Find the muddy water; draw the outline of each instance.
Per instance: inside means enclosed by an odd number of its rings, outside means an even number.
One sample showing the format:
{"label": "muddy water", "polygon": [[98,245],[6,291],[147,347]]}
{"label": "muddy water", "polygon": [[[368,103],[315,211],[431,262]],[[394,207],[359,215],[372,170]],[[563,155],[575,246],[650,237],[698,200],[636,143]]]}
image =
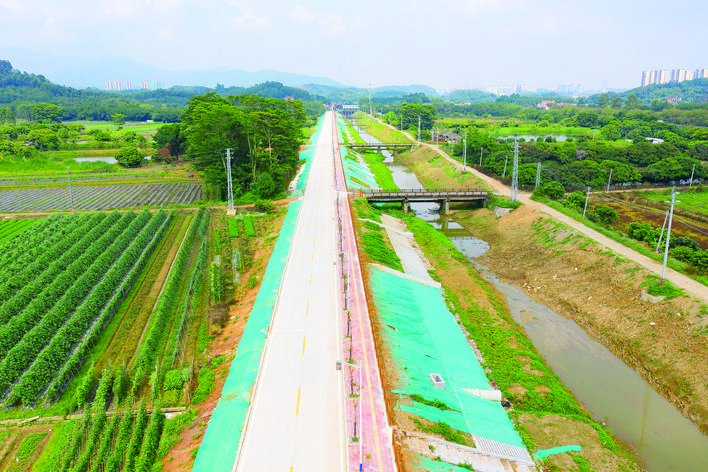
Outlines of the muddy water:
{"label": "muddy water", "polygon": [[[542,304],[536,303],[517,287],[502,283],[489,271],[473,260],[490,248],[488,244],[474,236],[450,218],[439,214],[437,204],[415,203],[410,205],[416,215],[429,222],[448,236],[456,247],[485,274],[487,278],[503,293],[515,321],[522,325],[529,337],[554,371],[598,422],[604,422],[624,441],[632,445],[651,472],[708,470],[708,438],[637,374],[602,345],[591,339],[575,322],[565,319]],[[394,162],[390,153],[385,161],[397,186],[401,188],[424,188],[414,174],[406,167]],[[369,142],[375,141],[371,136],[361,136]]]}

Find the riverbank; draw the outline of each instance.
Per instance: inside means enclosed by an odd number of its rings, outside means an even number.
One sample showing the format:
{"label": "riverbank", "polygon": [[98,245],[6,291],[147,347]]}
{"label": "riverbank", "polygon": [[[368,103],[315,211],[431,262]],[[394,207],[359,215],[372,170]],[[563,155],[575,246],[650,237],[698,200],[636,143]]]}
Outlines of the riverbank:
{"label": "riverbank", "polygon": [[[571,470],[583,463],[596,470],[611,471],[641,470],[632,454],[622,445],[615,442],[611,434],[590,419],[588,414],[559,380],[530,342],[523,330],[512,318],[502,296],[453,245],[450,240],[427,223],[411,215],[405,215],[398,211],[388,211],[405,221],[407,229],[412,232],[427,260],[434,267],[430,274],[442,285],[448,309],[454,314],[470,346],[481,354],[490,381],[511,403],[510,415],[530,452],[572,444],[581,445],[581,451],[550,456],[544,463],[552,470]],[[417,457],[421,452],[410,447],[409,434],[404,432],[430,430],[431,426],[410,413],[393,407],[393,424],[399,432],[395,437],[399,450],[399,463],[403,464],[403,470],[418,470]],[[401,380],[404,375],[393,362],[385,362],[381,372],[390,395],[389,402],[391,406],[409,402],[408,396],[401,394]],[[391,352],[383,341],[391,326],[377,315],[374,320],[380,352]],[[374,210],[369,209],[358,216],[372,220]],[[357,211],[364,210],[359,203]]]}
{"label": "riverbank", "polygon": [[[594,339],[607,347],[640,375],[704,433],[708,434],[708,308],[702,301],[684,295],[655,305],[639,299],[645,284],[657,280],[654,274],[635,263],[617,256],[609,250],[604,250],[584,236],[535,209],[525,206],[506,217],[498,220],[485,210],[473,212],[458,210],[451,213],[468,231],[491,244],[492,249],[479,261],[506,282],[523,287],[533,299],[548,306],[566,318],[574,320]],[[459,186],[455,177],[447,177],[437,168],[428,164],[431,158],[424,148],[413,152],[400,154],[398,160],[413,170],[424,186],[444,185]],[[533,227],[536,221],[544,221],[543,225],[560,229],[554,232]],[[561,283],[567,272],[572,272],[577,279],[571,278],[565,283]]]}

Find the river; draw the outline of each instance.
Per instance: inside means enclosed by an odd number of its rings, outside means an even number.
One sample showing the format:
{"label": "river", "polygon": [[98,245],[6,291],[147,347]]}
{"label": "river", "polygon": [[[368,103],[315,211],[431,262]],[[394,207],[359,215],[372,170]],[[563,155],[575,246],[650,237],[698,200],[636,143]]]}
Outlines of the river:
{"label": "river", "polygon": [[[521,326],[552,369],[598,422],[605,422],[619,438],[633,446],[650,472],[707,470],[708,460],[708,439],[670,403],[660,395],[633,370],[601,344],[593,340],[573,321],[562,317],[547,307],[532,300],[520,288],[500,282],[492,272],[474,260],[490,248],[487,243],[475,237],[451,218],[439,214],[438,204],[412,203],[411,208],[420,218],[429,222],[448,236],[460,252],[467,257],[504,296],[512,316]],[[394,161],[390,153],[384,152],[386,165],[391,170],[394,181],[399,188],[424,188],[415,175],[405,166]],[[360,131],[361,136],[368,142],[375,142],[375,138]]]}

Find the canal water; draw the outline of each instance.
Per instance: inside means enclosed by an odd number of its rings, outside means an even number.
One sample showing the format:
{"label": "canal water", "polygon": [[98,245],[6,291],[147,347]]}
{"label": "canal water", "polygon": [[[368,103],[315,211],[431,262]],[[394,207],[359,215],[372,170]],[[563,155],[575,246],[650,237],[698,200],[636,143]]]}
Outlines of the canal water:
{"label": "canal water", "polygon": [[[438,204],[414,203],[410,207],[420,218],[429,222],[449,237],[458,250],[464,254],[504,295],[512,316],[521,326],[554,371],[598,422],[605,422],[620,439],[632,444],[650,472],[708,470],[708,439],[670,403],[660,395],[636,373],[601,344],[593,340],[573,321],[562,317],[547,307],[532,300],[518,287],[502,283],[495,275],[474,260],[490,248],[487,243],[475,237],[452,219],[439,213]],[[399,188],[424,188],[413,173],[405,166],[395,162],[392,156],[384,151],[386,165],[391,170],[394,181]],[[369,142],[376,141],[372,136],[361,136]]]}

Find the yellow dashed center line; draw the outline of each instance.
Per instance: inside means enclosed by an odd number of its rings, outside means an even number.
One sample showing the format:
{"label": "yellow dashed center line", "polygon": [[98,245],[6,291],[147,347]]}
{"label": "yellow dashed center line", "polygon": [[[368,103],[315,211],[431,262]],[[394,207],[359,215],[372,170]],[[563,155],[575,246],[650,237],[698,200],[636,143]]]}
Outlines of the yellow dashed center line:
{"label": "yellow dashed center line", "polygon": [[310,283],[311,285],[312,278],[312,274],[310,274],[309,284]]}
{"label": "yellow dashed center line", "polygon": [[300,400],[301,390],[302,389],[298,388],[297,402],[296,409],[296,415],[299,415],[299,404]]}
{"label": "yellow dashed center line", "polygon": [[306,314],[309,314],[309,300],[307,303],[306,310]]}
{"label": "yellow dashed center line", "polygon": [[306,338],[307,337],[303,337],[303,345],[302,350],[302,354],[303,356],[305,352]]}

